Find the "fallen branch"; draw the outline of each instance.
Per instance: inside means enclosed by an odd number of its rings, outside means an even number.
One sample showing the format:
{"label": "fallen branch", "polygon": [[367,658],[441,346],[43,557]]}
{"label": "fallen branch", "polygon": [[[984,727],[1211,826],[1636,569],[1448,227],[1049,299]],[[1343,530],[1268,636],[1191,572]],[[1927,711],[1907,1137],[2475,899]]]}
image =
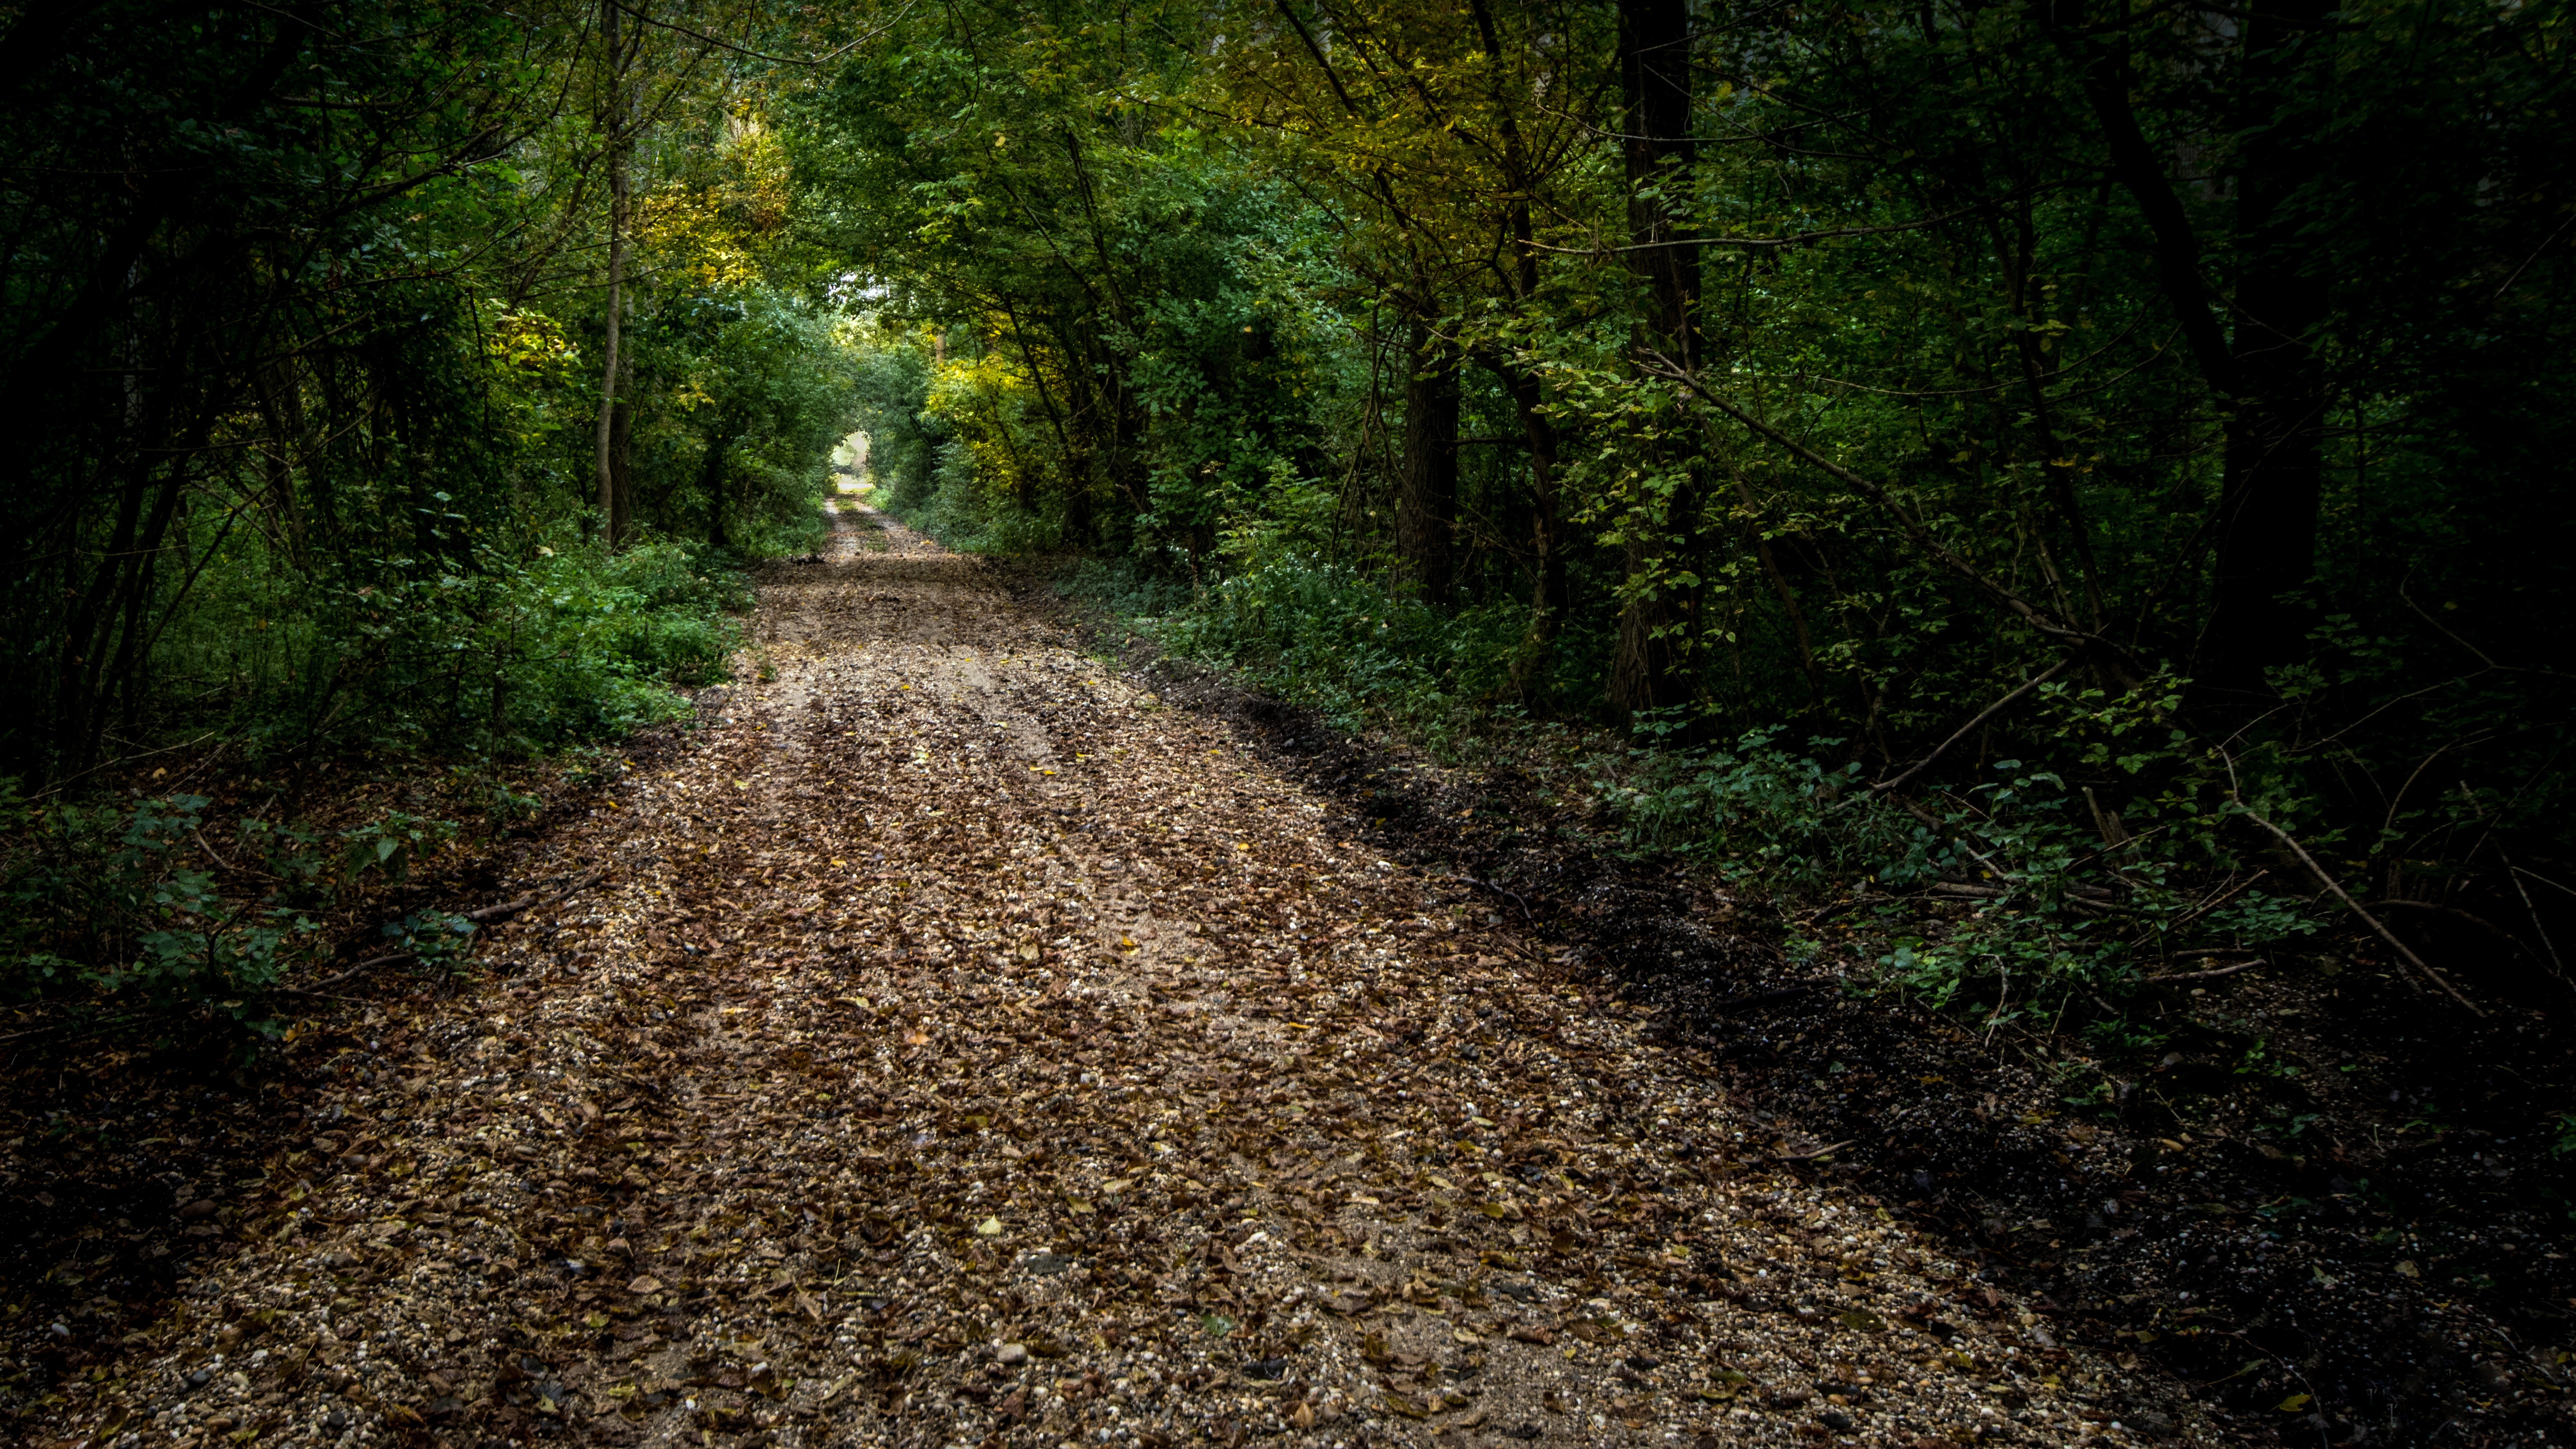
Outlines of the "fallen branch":
{"label": "fallen branch", "polygon": [[2159,984],[2214,979],[2228,976],[2269,964],[2261,959],[2254,959],[2227,966],[2183,973],[2143,977],[2144,984]]}
{"label": "fallen branch", "polygon": [[1785,1161],[1803,1161],[1825,1156],[1846,1147],[1854,1145],[1858,1139],[1849,1139],[1844,1141],[1817,1148],[1806,1152],[1776,1154],[1776,1160]]}
{"label": "fallen branch", "polygon": [[1534,919],[1525,900],[1516,893],[1494,884],[1474,878],[1460,875],[1455,878],[1461,882],[1481,888],[1509,898],[1519,907],[1526,922]]}
{"label": "fallen branch", "polygon": [[[531,896],[462,913],[463,918],[478,923],[500,920],[533,908],[557,903],[603,878],[607,871],[603,868],[579,878],[550,897]],[[379,968],[419,958],[417,951],[405,951],[372,958],[306,987],[281,989],[280,995],[313,996]]]}
{"label": "fallen branch", "polygon": [[2453,916],[2511,944],[2517,951],[2525,955],[2531,955],[2529,948],[2516,936],[2499,925],[2465,909],[2437,902],[2398,898],[2382,898],[2378,903],[2383,908],[2401,907],[2429,913]]}
{"label": "fallen branch", "polygon": [[599,880],[606,874],[605,869],[593,871],[569,884],[554,896],[546,899],[534,894],[512,901],[498,904],[463,913],[465,919],[481,924],[505,919],[543,904],[553,904]]}
{"label": "fallen branch", "polygon": [[2483,1017],[2487,1014],[2470,1002],[2439,972],[2396,937],[2388,927],[2364,908],[2291,836],[2266,818],[2249,810],[2246,816],[2281,842],[2354,914],[2364,922],[2408,963],[2414,966],[2459,1004],[2476,1016]]}
{"label": "fallen branch", "polygon": [[320,996],[326,989],[346,982],[380,967],[417,959],[418,952],[404,951],[369,959],[307,987],[281,989],[278,994],[293,996]]}

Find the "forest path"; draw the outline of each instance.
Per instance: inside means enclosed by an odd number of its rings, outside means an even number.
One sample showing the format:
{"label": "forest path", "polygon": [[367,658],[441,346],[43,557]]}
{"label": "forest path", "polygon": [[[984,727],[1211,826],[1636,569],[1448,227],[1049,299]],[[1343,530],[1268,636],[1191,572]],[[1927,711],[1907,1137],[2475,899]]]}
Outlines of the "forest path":
{"label": "forest path", "polygon": [[1802,1183],[1781,1160],[1811,1149],[1730,1112],[1689,1052],[1651,1042],[1643,1015],[1572,980],[1493,915],[1356,848],[1348,812],[1263,768],[1220,721],[1175,710],[1075,650],[982,565],[845,505],[827,558],[768,570],[751,659],[697,737],[634,770],[556,850],[612,867],[593,892],[496,933],[485,960],[525,974],[454,1001],[386,1006],[322,1105],[300,1198],[188,1291],[197,1307],[124,1371],[150,1442],[238,1439],[957,1445],[1652,1443],[2128,1443],[2119,1371],[2065,1350],[1847,1189]]}

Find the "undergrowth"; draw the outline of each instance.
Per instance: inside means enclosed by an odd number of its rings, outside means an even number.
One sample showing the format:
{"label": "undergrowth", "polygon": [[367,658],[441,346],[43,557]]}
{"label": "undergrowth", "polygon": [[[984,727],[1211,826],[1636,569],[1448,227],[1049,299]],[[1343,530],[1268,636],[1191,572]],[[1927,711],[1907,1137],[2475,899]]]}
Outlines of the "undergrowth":
{"label": "undergrowth", "polygon": [[[245,594],[213,596],[190,617],[190,631],[164,641],[159,666],[195,683],[193,714],[158,725],[200,730],[250,774],[318,757],[427,776],[441,805],[466,823],[396,808],[332,829],[277,814],[273,798],[241,811],[219,809],[209,794],[150,791],[148,782],[26,796],[19,782],[0,777],[0,1000],[49,1008],[78,1024],[143,1019],[229,1026],[246,1042],[273,1030],[274,995],[297,970],[330,956],[353,901],[408,880],[414,861],[473,827],[499,833],[541,810],[543,801],[511,782],[509,764],[568,754],[575,784],[594,746],[690,713],[678,690],[724,678],[751,597],[739,554],[649,539],[609,556],[567,535],[516,559],[478,545],[458,568],[405,557],[359,561],[300,614]],[[359,945],[436,973],[463,956],[473,925],[448,911],[410,910]],[[785,529],[751,541],[768,552],[814,541]]]}
{"label": "undergrowth", "polygon": [[[2284,893],[2264,836],[2241,818],[2251,809],[2285,820],[2295,814],[2295,781],[2279,760],[2228,760],[2178,726],[2179,682],[2160,678],[2117,699],[2078,685],[2043,684],[2029,706],[2056,761],[1957,762],[1917,789],[1875,789],[1844,739],[1789,741],[1779,725],[1744,731],[1724,746],[1689,743],[1713,732],[1712,710],[1671,709],[1637,719],[1626,732],[1535,723],[1504,699],[1524,615],[1515,605],[1446,612],[1391,594],[1374,575],[1313,553],[1245,549],[1234,572],[1193,589],[1126,561],[1079,560],[1058,582],[1062,592],[1113,613],[1169,653],[1229,670],[1272,697],[1313,708],[1342,730],[1388,733],[1451,763],[1506,762],[1587,808],[1605,843],[1628,856],[1690,860],[1739,893],[1780,906],[1792,959],[1842,969],[1855,989],[1898,990],[1996,1026],[2035,1013],[2126,1031],[2127,1002],[2153,979],[2205,961],[2242,961],[2293,946],[2328,919],[2309,896]],[[1843,921],[1833,933],[1797,924],[1830,915]]]}

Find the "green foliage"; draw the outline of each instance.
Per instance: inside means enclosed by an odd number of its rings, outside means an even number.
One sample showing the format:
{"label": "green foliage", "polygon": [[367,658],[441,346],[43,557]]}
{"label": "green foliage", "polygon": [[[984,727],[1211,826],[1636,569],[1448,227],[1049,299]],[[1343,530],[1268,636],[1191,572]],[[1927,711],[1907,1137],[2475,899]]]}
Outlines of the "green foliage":
{"label": "green foliage", "polygon": [[[576,747],[679,713],[672,691],[723,671],[744,560],[816,547],[825,457],[853,426],[896,513],[959,548],[1091,555],[1075,587],[1122,598],[1172,650],[1227,664],[1338,719],[1453,745],[1529,723],[1616,734],[1589,764],[1628,849],[1688,852],[1778,894],[1914,891],[1948,913],[1896,929],[1889,969],[1937,996],[2044,980],[2110,997],[2197,943],[2287,942],[2313,918],[2249,881],[2276,848],[2248,811],[2334,853],[2366,891],[2576,853],[2576,709],[2561,620],[2576,600],[2572,291],[2567,5],[2373,0],[2313,26],[2177,16],[1854,0],[1779,12],[1687,5],[1063,4],[743,10],[771,52],[654,25],[611,55],[586,13],[408,0],[182,21],[118,0],[68,11],[1,122],[24,181],[0,200],[13,246],[0,290],[13,449],[0,460],[8,768],[56,780],[192,730],[271,752],[503,753]],[[1673,123],[1648,125],[1619,33],[1652,11],[1680,28]],[[606,376],[610,170],[632,177],[617,376]]]}
{"label": "green foliage", "polygon": [[740,634],[731,617],[748,603],[747,585],[727,554],[688,543],[645,542],[607,557],[564,536],[562,549],[542,545],[527,559],[470,540],[459,558],[384,557],[345,561],[319,596],[265,600],[254,618],[222,596],[208,602],[161,654],[163,678],[200,698],[189,723],[210,723],[267,751],[324,748],[398,752],[461,749],[508,753],[607,738],[686,712],[671,690],[721,678]]}
{"label": "green foliage", "polygon": [[[139,799],[124,805],[25,804],[15,797],[15,782],[0,782],[10,810],[7,856],[0,860],[0,897],[10,906],[0,934],[0,992],[15,1000],[66,998],[102,1005],[131,1003],[155,1010],[209,1010],[248,1023],[261,1017],[265,994],[320,945],[313,916],[328,902],[333,872],[314,832],[253,818],[235,822],[229,861],[208,841],[207,798],[188,794]],[[347,837],[346,865],[399,866],[426,823],[405,820]],[[267,887],[254,895],[227,896],[216,877],[236,866],[254,869]]]}
{"label": "green foliage", "polygon": [[[852,380],[834,269],[797,244],[784,150],[705,40],[651,27],[612,56],[600,47],[596,13],[411,0],[177,18],[135,0],[65,11],[26,50],[1,132],[44,180],[0,198],[13,245],[0,295],[13,449],[0,467],[0,518],[14,585],[0,609],[0,676],[26,705],[0,724],[0,764],[52,780],[164,741],[217,733],[263,752],[504,753],[605,737],[676,713],[667,689],[721,673],[744,559],[816,547],[825,457],[849,427]],[[619,377],[604,378],[610,205],[599,184],[611,152],[631,178]],[[603,403],[612,386],[619,406],[606,443],[622,532],[600,537]],[[607,135],[597,101],[644,96],[648,121]],[[96,185],[135,166],[151,186]]]}
{"label": "green foliage", "polygon": [[[84,1013],[206,1014],[264,1031],[275,991],[290,971],[320,961],[327,948],[319,918],[372,890],[408,883],[416,859],[456,838],[457,823],[397,810],[326,837],[311,828],[248,815],[223,825],[210,817],[208,798],[184,793],[105,804],[24,801],[14,781],[0,779],[0,897],[10,908],[0,930],[0,998],[67,1004]],[[476,925],[461,914],[429,907],[409,912],[381,928],[382,954],[411,956],[424,971],[453,971],[464,959]],[[522,810],[535,802],[513,795],[505,810]]]}

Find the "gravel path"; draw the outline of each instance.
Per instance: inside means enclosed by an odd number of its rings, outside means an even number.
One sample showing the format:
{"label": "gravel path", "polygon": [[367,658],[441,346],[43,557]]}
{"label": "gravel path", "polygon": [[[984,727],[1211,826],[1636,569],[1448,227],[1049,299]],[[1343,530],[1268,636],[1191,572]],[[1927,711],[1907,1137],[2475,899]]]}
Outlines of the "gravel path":
{"label": "gravel path", "polygon": [[448,1002],[387,1003],[297,1051],[322,1052],[332,1084],[309,1112],[311,1134],[211,1226],[239,1250],[217,1258],[97,1392],[66,1399],[55,1429],[96,1442],[1233,1445],[2133,1443],[2138,1387],[1992,1294],[1818,1167],[1833,1144],[1786,1141],[1732,1112],[1689,1053],[1648,1040],[1652,1024],[1545,958],[1454,883],[1421,879],[1354,845],[1354,820],[1266,770],[1219,723],[1108,673],[989,579],[877,514],[836,515],[835,552],[772,570],[737,686],[702,701],[704,730],[609,791],[591,818],[516,868],[527,880],[599,866],[603,881],[488,936],[489,981]]}

